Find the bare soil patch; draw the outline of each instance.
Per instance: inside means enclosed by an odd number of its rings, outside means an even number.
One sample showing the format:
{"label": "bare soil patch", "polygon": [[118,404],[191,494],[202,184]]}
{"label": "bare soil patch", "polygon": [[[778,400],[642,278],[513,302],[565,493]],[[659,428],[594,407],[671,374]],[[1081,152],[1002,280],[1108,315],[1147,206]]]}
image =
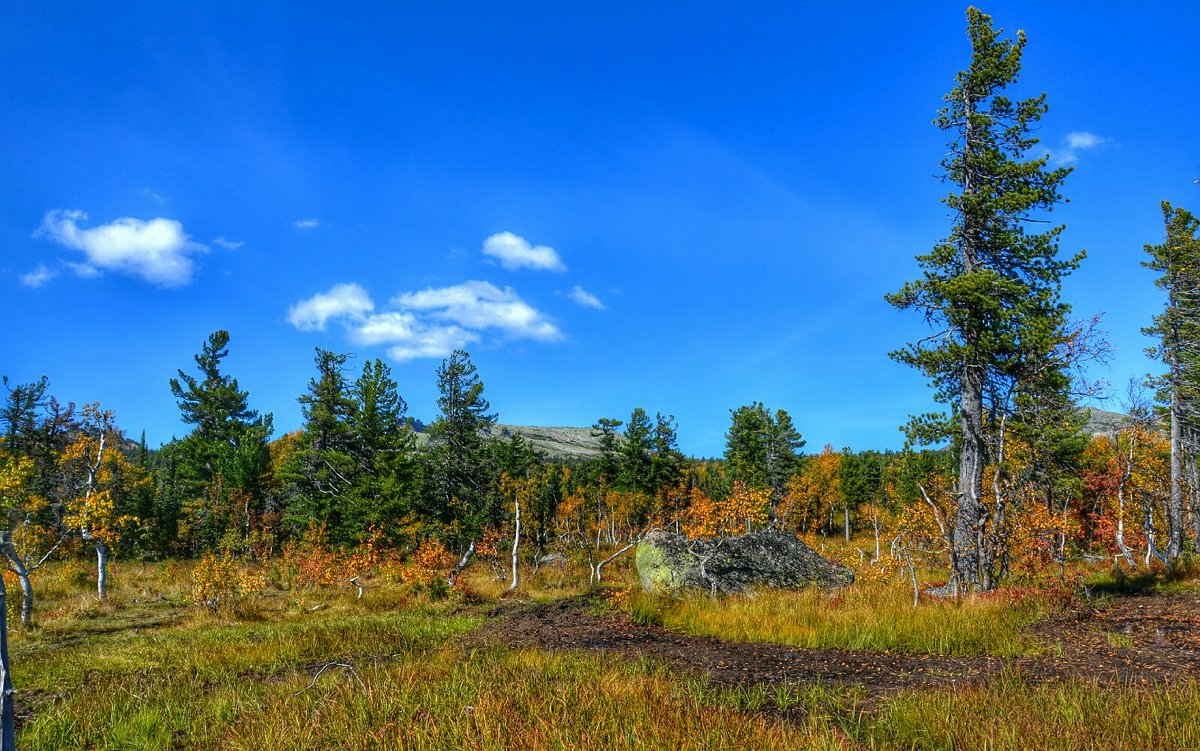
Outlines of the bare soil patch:
{"label": "bare soil patch", "polygon": [[718,685],[784,682],[842,684],[862,687],[869,702],[908,689],[951,688],[979,685],[989,678],[1013,672],[1036,684],[1078,678],[1120,685],[1162,685],[1200,677],[1200,595],[1178,594],[1119,598],[1101,610],[1086,608],[1037,623],[1033,633],[1045,647],[1043,655],[1013,658],[982,656],[960,657],[796,648],[779,644],[730,642],[710,637],[689,636],[660,627],[635,624],[626,613],[577,598],[546,604],[510,604],[497,609],[481,631],[472,637],[481,643],[553,650],[598,650],[620,658],[644,658],[664,662],[673,668],[705,674]]}

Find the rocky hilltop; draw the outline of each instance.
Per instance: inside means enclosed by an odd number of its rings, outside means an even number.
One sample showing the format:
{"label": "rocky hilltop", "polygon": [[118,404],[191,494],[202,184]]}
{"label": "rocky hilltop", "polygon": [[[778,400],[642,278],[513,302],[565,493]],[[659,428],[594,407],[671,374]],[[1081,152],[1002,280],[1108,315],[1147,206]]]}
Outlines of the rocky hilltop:
{"label": "rocky hilltop", "polygon": [[[490,429],[491,436],[503,439],[518,433],[537,450],[545,454],[547,458],[559,461],[580,461],[598,457],[601,453],[600,441],[591,427],[552,427],[497,424]],[[1125,426],[1130,418],[1125,414],[1093,408],[1083,408],[1090,415],[1083,431],[1090,435],[1101,433],[1111,433]],[[422,442],[426,439],[422,431],[428,426],[419,425],[418,440]]]}
{"label": "rocky hilltop", "polygon": [[506,438],[514,434],[519,434],[537,450],[542,452],[552,459],[567,460],[576,459],[583,460],[599,456],[601,452],[599,438],[593,436],[592,428],[522,426],[502,424],[492,426],[490,433],[493,437]]}

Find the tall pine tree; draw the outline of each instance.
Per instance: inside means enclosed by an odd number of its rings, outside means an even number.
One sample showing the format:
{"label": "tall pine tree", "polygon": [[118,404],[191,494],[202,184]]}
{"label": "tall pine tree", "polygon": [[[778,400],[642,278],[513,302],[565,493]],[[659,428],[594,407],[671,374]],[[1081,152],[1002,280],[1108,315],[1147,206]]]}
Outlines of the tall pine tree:
{"label": "tall pine tree", "polygon": [[[271,415],[261,416],[249,407],[248,393],[239,387],[238,381],[222,371],[222,362],[228,355],[229,332],[218,330],[209,335],[200,353],[193,358],[199,371],[198,377],[178,369],[178,378],[170,379],[170,387],[180,409],[182,422],[195,426],[189,435],[165,448],[163,462],[171,467],[171,484],[160,484],[160,510],[186,514],[192,534],[192,549],[212,549],[225,531],[237,527],[248,533],[249,515],[260,508],[263,493],[262,484],[270,463],[267,441],[273,429]],[[175,519],[163,519],[164,528],[174,531]]]}
{"label": "tall pine tree", "polygon": [[942,163],[944,179],[956,187],[944,200],[954,216],[950,235],[929,253],[916,257],[923,275],[886,299],[898,308],[918,310],[935,329],[935,333],[892,354],[892,358],[916,368],[930,378],[939,400],[949,405],[957,420],[954,443],[959,453],[951,561],[955,584],[962,590],[985,590],[995,586],[995,560],[990,513],[983,493],[984,468],[996,458],[1004,422],[1021,381],[1040,370],[1063,339],[1068,306],[1060,300],[1061,279],[1078,266],[1083,254],[1063,260],[1058,253],[1059,226],[1036,232],[1047,212],[1062,200],[1059,189],[1070,169],[1047,169],[1047,157],[1030,158],[1029,151],[1039,142],[1032,134],[1047,108],[1044,95],[1014,102],[1003,92],[1019,78],[1025,36],[1019,31],[1015,40],[1003,40],[989,17],[974,7],[967,9],[967,29],[973,50],[969,68],[959,73],[935,124],[952,135],[949,154]]}
{"label": "tall pine tree", "polygon": [[444,524],[449,535],[464,545],[474,542],[488,523],[498,521],[501,513],[497,488],[498,478],[488,430],[497,422],[484,395],[484,385],[466,350],[456,350],[437,369],[440,414],[430,427],[425,495],[426,512],[434,520]]}
{"label": "tall pine tree", "polygon": [[303,528],[313,524],[324,526],[334,543],[352,542],[355,536],[347,524],[345,505],[358,477],[359,467],[355,460],[357,441],[351,422],[356,406],[350,394],[344,371],[347,356],[318,348],[315,355],[317,375],[310,380],[307,393],[298,398],[305,421],[298,448],[291,456],[286,471],[291,487],[292,496],[289,502],[289,519],[295,527]]}
{"label": "tall pine tree", "polygon": [[795,426],[789,413],[781,409],[773,413],[759,401],[731,410],[731,424],[726,436],[726,457],[733,479],[756,488],[768,488],[780,495],[787,481],[799,468],[799,451],[806,443]]}
{"label": "tall pine tree", "polygon": [[[1170,434],[1170,489],[1167,512],[1168,530],[1167,559],[1173,561],[1183,552],[1185,543],[1184,510],[1185,487],[1191,478],[1193,502],[1197,493],[1194,480],[1200,431],[1200,221],[1186,210],[1174,208],[1165,200],[1162,205],[1166,236],[1162,244],[1144,246],[1151,259],[1143,265],[1161,273],[1155,284],[1167,295],[1164,309],[1143,332],[1158,339],[1159,344],[1149,350],[1149,354],[1164,363],[1168,372],[1157,381],[1162,400],[1166,403]],[[1200,514],[1193,510],[1195,544],[1200,548]]]}
{"label": "tall pine tree", "polygon": [[344,525],[347,536],[361,539],[369,535],[373,527],[389,535],[397,532],[395,523],[413,506],[416,487],[415,435],[406,418],[407,404],[399,393],[397,383],[392,379],[390,367],[378,359],[364,363],[363,373],[348,390],[354,406],[349,416],[349,425],[354,435],[353,454],[356,466],[354,483],[347,495],[344,512]]}

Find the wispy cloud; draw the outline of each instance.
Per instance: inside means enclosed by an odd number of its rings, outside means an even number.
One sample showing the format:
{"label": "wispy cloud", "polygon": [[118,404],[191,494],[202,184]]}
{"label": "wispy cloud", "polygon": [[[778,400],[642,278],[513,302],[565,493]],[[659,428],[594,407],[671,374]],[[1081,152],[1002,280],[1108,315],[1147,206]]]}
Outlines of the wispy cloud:
{"label": "wispy cloud", "polygon": [[547,316],[526,302],[510,287],[501,288],[484,281],[468,281],[458,285],[401,293],[392,299],[385,310],[375,312],[375,306],[366,291],[356,284],[341,284],[293,305],[288,314],[288,321],[299,330],[323,330],[327,321],[335,320],[345,328],[352,343],[363,346],[386,346],[388,356],[398,361],[443,357],[457,348],[481,341],[490,333],[505,338],[553,342],[564,338],[561,332]]}
{"label": "wispy cloud", "polygon": [[166,203],[166,198],[150,188],[141,188],[138,192],[142,195],[161,205]]}
{"label": "wispy cloud", "polygon": [[293,226],[298,229],[303,230],[315,229],[320,226],[320,220],[316,218],[307,218],[303,219],[299,219],[293,222]]}
{"label": "wispy cloud", "polygon": [[103,270],[135,276],[164,287],[182,287],[191,281],[194,268],[193,256],[207,250],[206,246],[192,240],[178,221],[159,217],[146,221],[128,217],[119,218],[110,223],[91,228],[84,228],[79,225],[88,219],[84,211],[54,210],[47,213],[40,228],[34,233],[34,237],[45,237],[65,247],[82,252],[86,257],[86,263],[67,264],[83,277],[97,276]]}
{"label": "wispy cloud", "polygon": [[1059,148],[1050,152],[1051,161],[1055,164],[1061,166],[1076,164],[1082,152],[1093,149],[1107,143],[1108,139],[1096,134],[1084,131],[1075,131],[1067,133],[1063,140],[1063,145]]}
{"label": "wispy cloud", "polygon": [[524,268],[561,272],[565,271],[566,267],[554,248],[542,245],[533,245],[522,237],[507,231],[494,234],[485,239],[482,250],[485,255],[498,259],[503,268],[513,270]]}
{"label": "wispy cloud", "polygon": [[595,295],[587,291],[579,285],[575,285],[567,295],[580,306],[597,310],[606,310],[607,306]]}
{"label": "wispy cloud", "polygon": [[63,265],[70,269],[78,277],[86,279],[90,279],[97,278],[101,276],[100,270],[88,263],[84,262],[80,262],[62,261]]}
{"label": "wispy cloud", "polygon": [[40,287],[55,277],[58,273],[42,264],[40,264],[33,270],[20,276],[20,282],[23,286],[31,288],[36,288]]}
{"label": "wispy cloud", "polygon": [[223,236],[220,236],[211,241],[216,245],[223,248],[233,250],[238,249],[244,245],[244,241],[238,240],[236,241],[228,239]]}
{"label": "wispy cloud", "polygon": [[336,284],[328,292],[316,294],[312,297],[293,304],[288,310],[287,319],[296,328],[302,331],[324,330],[328,320],[337,319],[359,322],[374,309],[374,304],[365,290],[357,284]]}

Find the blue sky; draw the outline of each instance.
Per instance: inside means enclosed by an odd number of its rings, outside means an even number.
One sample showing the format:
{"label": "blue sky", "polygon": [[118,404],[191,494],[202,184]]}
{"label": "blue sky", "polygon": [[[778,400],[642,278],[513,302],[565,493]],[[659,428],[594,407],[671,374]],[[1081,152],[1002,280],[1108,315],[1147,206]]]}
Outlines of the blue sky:
{"label": "blue sky", "polygon": [[[917,316],[892,310],[881,298],[918,273],[913,259],[948,232],[938,168],[948,138],[930,123],[969,54],[962,3],[445,3],[439,4],[217,3],[19,3],[8,4],[0,31],[0,164],[0,287],[8,320],[0,330],[0,371],[21,383],[46,374],[59,398],[104,403],[134,437],[144,428],[152,445],[185,433],[167,383],[216,328],[232,332],[227,369],[282,432],[301,424],[297,398],[311,375],[314,346],[388,360],[415,417],[433,418],[436,364],[455,345],[469,349],[502,422],[586,426],[603,416],[626,417],[634,406],[675,415],[686,453],[720,455],[731,409],[757,400],[790,411],[813,451],[826,442],[858,449],[899,447],[898,425],[933,406],[923,380],[886,355],[925,330]],[[1029,34],[1020,95],[1047,92],[1050,110],[1038,133],[1054,161],[1076,166],[1055,219],[1067,224],[1061,247],[1090,254],[1064,290],[1080,318],[1100,313],[1116,354],[1093,374],[1116,385],[1152,369],[1140,331],[1162,302],[1141,262],[1143,244],[1162,240],[1161,199],[1200,212],[1200,66],[1195,44],[1200,7],[1184,2],[1155,4],[1152,12],[1113,2],[1007,2],[981,6],[1000,27]]]}

